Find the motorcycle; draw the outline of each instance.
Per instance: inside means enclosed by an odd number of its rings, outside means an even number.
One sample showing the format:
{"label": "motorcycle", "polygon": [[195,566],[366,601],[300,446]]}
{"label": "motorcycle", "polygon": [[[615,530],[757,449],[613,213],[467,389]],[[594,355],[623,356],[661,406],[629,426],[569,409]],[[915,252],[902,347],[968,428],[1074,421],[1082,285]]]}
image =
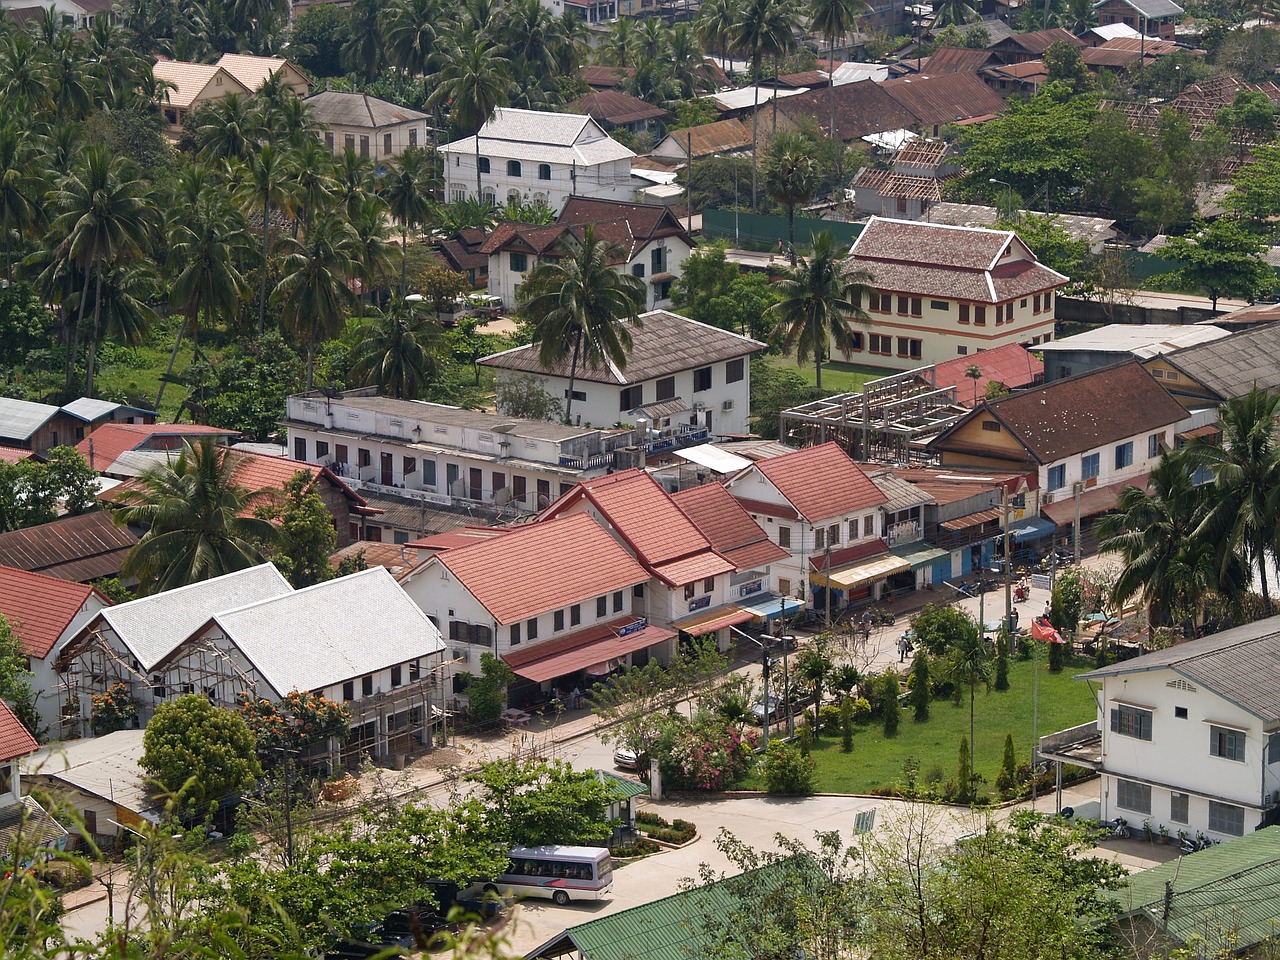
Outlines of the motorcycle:
{"label": "motorcycle", "polygon": [[896,615],[891,611],[878,607],[871,607],[871,623],[878,626],[893,625],[896,621]]}
{"label": "motorcycle", "polygon": [[1021,583],[1015,586],[1013,595],[1014,597],[1014,601],[1019,603],[1024,602],[1028,599],[1029,592],[1027,587]]}
{"label": "motorcycle", "polygon": [[1098,821],[1098,826],[1103,830],[1107,831],[1103,839],[1119,838],[1122,839],[1129,839],[1131,835],[1130,831],[1127,825],[1127,820],[1121,817],[1117,817],[1113,820],[1102,820]]}

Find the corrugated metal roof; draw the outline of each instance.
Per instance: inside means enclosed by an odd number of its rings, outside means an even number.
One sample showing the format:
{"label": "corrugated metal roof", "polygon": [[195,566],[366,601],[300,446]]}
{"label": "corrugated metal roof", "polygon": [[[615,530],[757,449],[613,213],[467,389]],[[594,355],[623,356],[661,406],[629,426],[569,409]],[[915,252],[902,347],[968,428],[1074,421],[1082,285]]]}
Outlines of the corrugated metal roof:
{"label": "corrugated metal roof", "polygon": [[1040,345],[1037,349],[1046,352],[1074,350],[1091,350],[1128,353],[1144,358],[1219,339],[1229,336],[1229,331],[1212,325],[1139,324],[1110,324],[1102,327]]}
{"label": "corrugated metal roof", "polygon": [[140,815],[151,808],[152,801],[140,764],[143,751],[144,730],[121,730],[102,736],[52,744],[42,748],[21,764],[23,777],[45,777],[62,782]]}
{"label": "corrugated metal roof", "polygon": [[55,406],[0,396],[0,437],[12,440],[24,441],[29,439],[41,426],[59,412],[59,408]]}
{"label": "corrugated metal roof", "polygon": [[1268,324],[1227,337],[1164,354],[1164,359],[1188,376],[1224,399],[1243,396],[1255,386],[1270,391],[1280,388],[1280,366],[1275,359],[1280,353],[1280,325]]}
{"label": "corrugated metal roof", "polygon": [[86,581],[117,574],[126,554],[139,540],[127,527],[117,526],[106,511],[94,511],[83,515],[63,517],[48,523],[0,534],[0,564],[46,574],[66,580]]}

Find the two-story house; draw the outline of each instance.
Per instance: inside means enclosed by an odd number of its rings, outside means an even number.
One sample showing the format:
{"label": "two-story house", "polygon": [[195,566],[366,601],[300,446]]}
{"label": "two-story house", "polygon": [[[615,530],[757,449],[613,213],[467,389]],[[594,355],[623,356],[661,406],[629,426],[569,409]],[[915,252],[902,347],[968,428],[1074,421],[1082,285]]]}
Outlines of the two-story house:
{"label": "two-story house", "polygon": [[234,710],[242,693],[276,702],[294,692],[315,693],[350,709],[350,735],[335,761],[355,766],[364,758],[403,755],[431,740],[433,721],[443,710],[444,677],[439,676],[444,645],[439,630],[383,566],[376,566],[350,575],[217,612],[194,629],[149,669],[156,676],[149,694],[153,701],[199,691],[216,705]]}
{"label": "two-story house", "polygon": [[[642,313],[631,326],[633,344],[624,369],[607,362],[601,365],[579,364],[574,380],[573,411],[575,421],[601,425],[619,422],[635,424],[638,442],[652,450],[714,435],[739,435],[749,433],[750,356],[764,349],[764,343],[663,310]],[[548,393],[555,397],[568,397],[571,366],[569,358],[550,367],[541,363],[536,346],[523,346],[486,357],[479,362],[496,370],[499,385],[506,379],[528,374],[539,379]]]}
{"label": "two-story house", "polygon": [[852,247],[849,267],[869,273],[872,290],[859,304],[872,319],[869,330],[855,332],[851,356],[861,362],[903,370],[944,361],[1008,343],[1035,345],[1053,338],[1055,318],[1055,294],[1069,279],[1039,263],[1030,248],[1011,231],[999,231],[872,217]]}
{"label": "two-story house", "polygon": [[[375,388],[361,388],[330,396],[319,390],[289,397],[285,425],[294,459],[323,465],[358,491],[387,491],[434,506],[490,505],[514,516],[534,512],[546,506],[580,480],[639,461],[636,433],[629,429],[607,430],[512,418],[433,403],[377,396]],[[615,414],[603,424],[620,419]]]}
{"label": "two-story house", "polygon": [[22,796],[22,771],[38,749],[38,743],[5,702],[0,701],[0,846],[9,870],[25,870],[54,856],[56,852],[66,848],[68,831],[60,824],[31,796]]}
{"label": "two-story house", "polygon": [[943,467],[973,467],[1036,473],[1038,502],[1026,504],[1029,514],[1041,513],[1062,528],[1115,508],[1122,488],[1130,484],[1142,486],[1164,452],[1174,446],[1175,436],[1188,414],[1136,360],[1046,384],[982,404],[934,438],[929,448],[940,453]]}
{"label": "two-story house", "polygon": [[323,127],[322,139],[327,149],[335,155],[350,152],[372,159],[377,166],[398,157],[406,150],[427,145],[429,115],[365,94],[327,90],[305,98],[305,103],[313,119]]}
{"label": "two-story house", "polygon": [[1121,23],[1140,32],[1144,36],[1153,36],[1165,41],[1175,41],[1175,28],[1184,15],[1184,9],[1172,0],[1098,0],[1093,5],[1100,26]]}
{"label": "two-story house", "polygon": [[21,643],[27,667],[32,672],[28,680],[34,694],[41,725],[52,731],[57,731],[62,703],[62,692],[55,664],[63,647],[92,616],[111,605],[111,601],[94,586],[0,565],[0,611]]}
{"label": "two-story house", "polygon": [[579,196],[603,199],[631,200],[636,186],[631,176],[632,151],[608,136],[602,126],[588,116],[500,107],[475,135],[441,145],[445,199],[453,203],[470,197],[503,206],[510,198],[543,203],[558,213],[570,197]]}
{"label": "two-story house", "polygon": [[450,658],[457,663],[456,673],[480,674],[480,655],[487,653],[503,658],[521,679],[508,693],[513,704],[544,700],[557,686],[563,692],[585,685],[589,677],[605,675],[623,664],[640,665],[653,658],[664,662],[671,657],[674,631],[646,621],[641,596],[650,575],[592,516],[576,514],[558,519],[510,528],[465,531],[422,541],[425,548],[438,551],[400,580],[404,590],[440,627],[447,639]]}
{"label": "two-story house", "polygon": [[826,607],[826,589],[832,590],[832,610],[878,596],[883,583],[889,576],[911,570],[911,563],[889,553],[884,523],[887,497],[837,443],[828,443],[756,462],[725,483],[728,490],[775,543],[790,553],[789,559],[779,561],[779,593],[803,599],[812,598],[816,607]]}
{"label": "two-story house", "polygon": [[694,245],[681,221],[665,206],[577,197],[569,199],[553,225],[539,226],[511,223],[500,223],[478,249],[488,257],[488,292],[510,306],[517,304],[516,293],[530,271],[541,262],[564,257],[567,240],[581,242],[589,225],[598,241],[616,245],[617,254],[608,264],[617,273],[630,275],[644,281],[645,308],[650,310],[670,304],[670,286],[682,275],[682,267]]}
{"label": "two-story house", "polygon": [[859,212],[912,220],[924,219],[933,205],[941,201],[943,183],[959,174],[959,166],[953,154],[953,146],[942,140],[914,139],[903,144],[894,154],[887,169],[865,167],[858,171],[853,181],[854,203]]}
{"label": "two-story house", "polygon": [[1203,832],[1216,839],[1228,839],[1280,821],[1280,688],[1275,679],[1280,669],[1280,618],[1273,617],[1094,670],[1077,678],[1088,682],[1097,701],[1097,721],[1041,738],[1040,753],[1049,759],[1089,767],[1100,772],[1101,816],[1124,816],[1134,828],[1148,821],[1153,830]]}

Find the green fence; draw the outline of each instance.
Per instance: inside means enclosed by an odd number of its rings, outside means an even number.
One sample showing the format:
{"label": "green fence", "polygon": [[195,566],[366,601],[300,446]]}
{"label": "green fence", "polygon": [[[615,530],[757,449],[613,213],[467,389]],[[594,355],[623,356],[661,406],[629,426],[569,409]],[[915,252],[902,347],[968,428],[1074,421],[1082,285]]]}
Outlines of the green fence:
{"label": "green fence", "polygon": [[[785,216],[747,213],[721,208],[703,208],[703,235],[715,238],[726,238],[735,244],[773,246],[780,240],[786,241],[788,237],[787,220]],[[795,238],[798,245],[809,245],[814,235],[825,230],[831,233],[838,243],[850,246],[863,229],[863,225],[838,221],[822,220],[797,216],[795,220]]]}

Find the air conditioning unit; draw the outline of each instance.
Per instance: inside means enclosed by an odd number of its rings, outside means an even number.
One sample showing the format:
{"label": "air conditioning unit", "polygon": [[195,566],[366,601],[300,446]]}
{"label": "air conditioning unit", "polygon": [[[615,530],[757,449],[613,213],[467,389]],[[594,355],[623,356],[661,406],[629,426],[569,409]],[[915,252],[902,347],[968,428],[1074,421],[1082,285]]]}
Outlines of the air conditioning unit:
{"label": "air conditioning unit", "polygon": [[1272,798],[1272,805],[1280,805],[1280,790],[1275,790],[1277,791],[1273,791]]}
{"label": "air conditioning unit", "polygon": [[722,402],[722,411],[729,411],[733,410],[734,406],[734,401],[731,399],[727,399]]}
{"label": "air conditioning unit", "polygon": [[1042,496],[1041,501],[1042,505],[1051,505],[1054,501],[1054,492],[1045,492]]}

